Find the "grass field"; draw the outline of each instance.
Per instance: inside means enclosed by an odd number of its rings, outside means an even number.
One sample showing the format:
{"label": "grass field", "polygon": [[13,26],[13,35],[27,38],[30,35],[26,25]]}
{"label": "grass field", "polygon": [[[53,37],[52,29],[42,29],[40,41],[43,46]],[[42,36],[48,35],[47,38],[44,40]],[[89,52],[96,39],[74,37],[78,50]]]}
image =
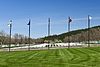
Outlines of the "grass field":
{"label": "grass field", "polygon": [[97,48],[75,48],[65,49],[65,48],[63,49],[59,49],[45,50],[29,51],[11,52],[0,52],[0,67],[100,67],[100,47],[95,47]]}

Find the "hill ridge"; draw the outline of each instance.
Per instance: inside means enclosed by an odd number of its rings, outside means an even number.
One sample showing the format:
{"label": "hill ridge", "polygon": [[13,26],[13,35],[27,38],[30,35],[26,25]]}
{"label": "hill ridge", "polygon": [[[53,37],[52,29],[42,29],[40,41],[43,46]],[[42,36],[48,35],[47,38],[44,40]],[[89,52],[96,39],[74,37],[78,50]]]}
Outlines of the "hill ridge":
{"label": "hill ridge", "polygon": [[[68,40],[68,36],[70,33],[70,40],[73,42],[78,42],[87,41],[88,37],[87,39],[88,33],[88,28],[84,28],[86,29],[81,29],[75,30],[68,32],[63,33],[58,35],[54,35],[48,36],[41,38],[38,39],[40,42],[47,42],[48,40],[55,41],[55,40],[58,41],[60,40],[62,42],[67,42]],[[90,39],[91,41],[95,41],[96,39],[96,41],[100,40],[100,25],[92,27],[91,26],[89,33],[90,31]],[[40,40],[41,40],[42,41],[40,41]]]}

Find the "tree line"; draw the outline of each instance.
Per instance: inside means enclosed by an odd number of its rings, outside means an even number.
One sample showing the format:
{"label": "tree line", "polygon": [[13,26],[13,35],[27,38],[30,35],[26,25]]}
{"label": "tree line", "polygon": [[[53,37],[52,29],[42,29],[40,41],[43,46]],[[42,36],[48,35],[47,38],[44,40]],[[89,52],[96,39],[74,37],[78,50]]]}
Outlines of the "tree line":
{"label": "tree line", "polygon": [[[36,39],[30,38],[30,43],[33,44],[38,44],[43,43],[54,42],[59,43],[64,42],[64,43],[68,42],[68,36],[70,33],[70,42],[84,42],[88,41],[88,29],[81,29],[79,30],[72,31],[64,33],[63,33],[59,35],[45,36],[47,37],[38,38]],[[28,38],[29,40],[28,36],[23,35],[18,33],[16,33],[12,36],[11,43],[16,45],[17,44],[28,44],[29,42]],[[90,28],[89,34],[90,32],[90,41],[100,41],[100,26],[97,26]],[[3,31],[0,31],[0,44],[9,44],[9,35]]]}
{"label": "tree line", "polygon": [[94,26],[96,27],[92,27],[89,29],[89,32],[88,30],[88,28],[84,29],[76,30],[68,32],[58,35],[54,35],[41,38],[38,39],[39,42],[45,42],[49,41],[60,42],[64,42],[64,43],[68,42],[68,37],[70,34],[70,42],[87,42],[88,40],[88,32],[91,33],[90,34],[90,41],[100,41],[100,26]]}
{"label": "tree line", "polygon": [[[15,33],[12,37],[11,35],[12,39],[11,37],[11,43],[14,44],[28,44],[29,42],[28,38],[29,40],[28,36],[22,35],[24,34]],[[0,31],[0,44],[7,44],[5,45],[9,44],[9,42],[10,38],[9,40],[10,36],[8,34],[3,31]],[[34,39],[30,38],[30,43],[33,44],[34,43]]]}

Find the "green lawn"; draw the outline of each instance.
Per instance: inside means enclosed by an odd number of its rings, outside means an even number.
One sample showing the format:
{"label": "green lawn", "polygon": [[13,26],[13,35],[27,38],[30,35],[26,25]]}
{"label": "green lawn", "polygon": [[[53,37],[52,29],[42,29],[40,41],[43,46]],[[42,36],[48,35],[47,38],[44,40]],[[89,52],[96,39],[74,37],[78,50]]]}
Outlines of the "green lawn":
{"label": "green lawn", "polygon": [[0,52],[0,67],[100,67],[100,47],[95,47],[97,48],[78,48],[62,49],[58,49],[46,50],[30,51],[10,52]]}

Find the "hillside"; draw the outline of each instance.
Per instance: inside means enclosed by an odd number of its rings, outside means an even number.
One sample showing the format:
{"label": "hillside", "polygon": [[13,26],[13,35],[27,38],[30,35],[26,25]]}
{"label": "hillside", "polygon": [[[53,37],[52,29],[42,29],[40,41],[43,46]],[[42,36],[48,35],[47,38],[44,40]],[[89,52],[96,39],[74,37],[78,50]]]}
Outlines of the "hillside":
{"label": "hillside", "polygon": [[[87,41],[88,40],[87,36],[88,38],[88,29],[87,28],[85,29],[76,30],[64,33],[63,33],[59,35],[53,35],[48,37],[44,37],[36,40],[39,40],[36,42],[40,41],[38,42],[45,42],[49,40],[54,41],[67,42],[68,40],[68,36],[70,33],[70,38],[71,42],[78,42]],[[91,27],[89,33],[90,31],[90,40],[92,41],[96,41],[100,40],[100,26],[94,26],[96,27]]]}

